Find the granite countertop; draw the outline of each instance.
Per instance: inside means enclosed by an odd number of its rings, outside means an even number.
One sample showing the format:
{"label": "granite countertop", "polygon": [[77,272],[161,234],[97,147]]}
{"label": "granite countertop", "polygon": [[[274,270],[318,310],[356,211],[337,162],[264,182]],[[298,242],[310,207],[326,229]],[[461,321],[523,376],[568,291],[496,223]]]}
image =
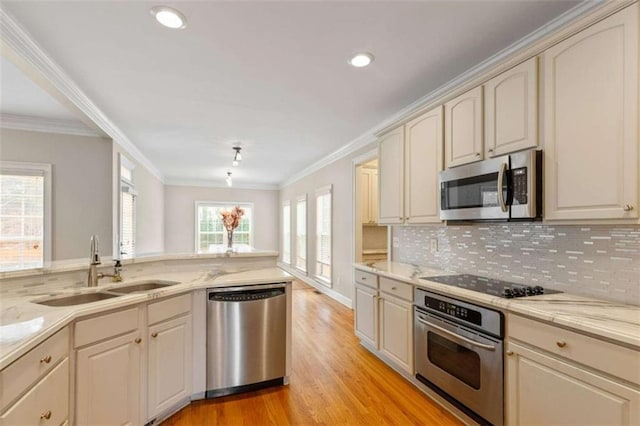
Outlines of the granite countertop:
{"label": "granite countertop", "polygon": [[275,267],[231,273],[202,271],[152,274],[116,284],[112,283],[104,284],[96,288],[62,293],[66,295],[99,291],[108,291],[119,287],[147,281],[175,282],[176,284],[147,292],[124,295],[97,302],[65,307],[51,307],[37,304],[33,302],[49,298],[49,296],[24,295],[19,297],[3,298],[0,308],[0,369],[4,368],[31,349],[77,318],[110,310],[152,301],[163,297],[185,293],[198,289],[217,287],[227,287],[288,281],[292,281],[292,276],[280,268]]}
{"label": "granite countertop", "polygon": [[358,263],[354,265],[358,269],[410,283],[439,293],[488,306],[493,306],[501,310],[556,324],[640,350],[640,307],[605,301],[564,293],[535,296],[525,298],[507,299],[430,281],[419,277],[451,275],[456,272],[433,269],[389,261]]}

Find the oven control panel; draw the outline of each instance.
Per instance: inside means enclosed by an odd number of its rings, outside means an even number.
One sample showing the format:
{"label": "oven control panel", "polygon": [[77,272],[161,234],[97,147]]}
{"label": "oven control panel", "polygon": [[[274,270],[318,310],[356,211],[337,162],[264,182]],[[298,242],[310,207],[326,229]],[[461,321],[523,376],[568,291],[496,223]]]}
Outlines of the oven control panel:
{"label": "oven control panel", "polygon": [[479,311],[446,301],[440,300],[430,296],[426,295],[424,297],[424,306],[447,315],[453,317],[458,318],[470,323],[480,326],[482,325],[482,316]]}

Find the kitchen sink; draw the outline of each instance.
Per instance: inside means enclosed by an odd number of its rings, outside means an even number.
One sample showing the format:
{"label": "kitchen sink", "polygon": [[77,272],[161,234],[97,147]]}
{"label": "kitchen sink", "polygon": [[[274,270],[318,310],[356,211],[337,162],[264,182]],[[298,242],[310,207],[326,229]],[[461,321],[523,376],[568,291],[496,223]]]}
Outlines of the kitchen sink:
{"label": "kitchen sink", "polygon": [[63,297],[57,297],[36,302],[34,303],[53,307],[72,306],[100,301],[121,296],[118,294],[114,294],[102,292],[96,292],[92,293],[79,294]]}
{"label": "kitchen sink", "polygon": [[177,282],[173,282],[165,281],[167,282],[157,281],[153,281],[151,282],[146,282],[135,284],[130,285],[117,288],[113,288],[109,289],[110,292],[122,294],[128,294],[138,292],[144,292],[166,287],[178,284]]}

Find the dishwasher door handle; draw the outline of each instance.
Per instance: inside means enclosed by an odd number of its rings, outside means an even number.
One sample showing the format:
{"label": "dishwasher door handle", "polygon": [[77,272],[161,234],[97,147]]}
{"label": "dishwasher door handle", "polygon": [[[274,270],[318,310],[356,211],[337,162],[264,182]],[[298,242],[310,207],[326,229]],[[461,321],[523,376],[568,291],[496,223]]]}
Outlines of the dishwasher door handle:
{"label": "dishwasher door handle", "polygon": [[233,292],[240,292],[254,290],[273,289],[286,287],[286,281],[281,283],[276,283],[255,285],[251,285],[231,287],[224,287],[208,288],[206,293]]}

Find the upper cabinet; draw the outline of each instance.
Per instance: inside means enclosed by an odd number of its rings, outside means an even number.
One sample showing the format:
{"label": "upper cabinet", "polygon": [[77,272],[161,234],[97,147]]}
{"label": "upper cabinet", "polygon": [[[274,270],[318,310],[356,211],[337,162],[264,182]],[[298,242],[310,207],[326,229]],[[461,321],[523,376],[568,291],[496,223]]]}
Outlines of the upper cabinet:
{"label": "upper cabinet", "polygon": [[529,148],[535,148],[538,144],[538,122],[537,118],[538,104],[538,68],[537,57],[534,57],[484,83],[485,159]]}
{"label": "upper cabinet", "polygon": [[638,219],[638,5],[637,3],[546,50],[542,56],[544,119],[545,220],[620,219]]}
{"label": "upper cabinet", "polygon": [[378,216],[378,173],[377,169],[363,168],[362,168],[360,173],[361,185],[361,220],[362,224],[377,224]]}
{"label": "upper cabinet", "polygon": [[482,102],[483,88],[479,86],[453,99],[445,104],[445,164],[447,168],[474,162],[482,159],[483,145],[483,106]]}
{"label": "upper cabinet", "polygon": [[427,112],[381,138],[379,144],[379,214],[378,223],[383,224],[420,223],[439,222],[439,193],[438,174],[442,169],[442,139],[443,135],[442,124],[442,107],[440,106]]}

